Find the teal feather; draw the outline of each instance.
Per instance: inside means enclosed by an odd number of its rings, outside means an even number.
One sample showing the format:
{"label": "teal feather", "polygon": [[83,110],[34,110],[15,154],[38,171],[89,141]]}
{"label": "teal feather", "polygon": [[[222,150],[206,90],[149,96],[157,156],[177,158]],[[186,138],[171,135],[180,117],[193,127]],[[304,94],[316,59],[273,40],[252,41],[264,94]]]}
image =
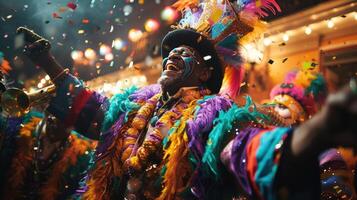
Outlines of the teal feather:
{"label": "teal feather", "polygon": [[212,26],[211,37],[214,39],[219,36],[222,32],[224,32],[226,28],[230,26],[233,20],[229,20],[231,21],[225,23],[219,22],[218,22]]}
{"label": "teal feather", "polygon": [[28,112],[25,116],[24,114],[23,123],[27,123],[31,121],[31,119],[35,117],[40,118],[44,118],[44,114],[40,112],[35,111],[32,111]]}
{"label": "teal feather", "polygon": [[315,80],[313,80],[308,88],[306,88],[305,93],[306,94],[311,94],[313,95],[315,99],[319,97],[322,93],[323,94],[327,92],[326,82],[324,78],[321,74],[318,74]]}
{"label": "teal feather", "polygon": [[128,113],[133,110],[139,108],[138,104],[129,100],[129,96],[135,92],[138,88],[134,86],[126,90],[122,93],[116,95],[112,97],[110,101],[110,105],[108,111],[106,112],[103,124],[102,129],[103,132],[108,130],[115,122],[118,118],[119,118],[120,114],[126,113],[125,120],[126,121],[127,121]]}
{"label": "teal feather", "polygon": [[228,36],[217,44],[218,46],[232,50],[236,50],[237,49],[237,45],[238,37],[236,34],[232,34]]}
{"label": "teal feather", "polygon": [[[214,122],[214,127],[210,133],[206,146],[206,149],[202,159],[202,165],[205,172],[210,175],[214,176],[217,181],[221,174],[218,167],[218,163],[220,162],[220,154],[224,147],[224,146],[228,141],[235,133],[230,131],[233,127],[234,122],[244,123],[253,121],[254,122],[258,122],[258,119],[261,118],[265,119],[266,116],[258,112],[255,107],[251,99],[248,95],[246,98],[246,103],[244,107],[238,107],[235,103],[227,112],[221,111],[218,117]],[[250,108],[253,104],[253,109],[251,112]]]}
{"label": "teal feather", "polygon": [[168,139],[171,134],[175,131],[176,131],[176,130],[179,126],[181,122],[181,120],[177,120],[171,128],[169,129],[168,134],[163,140],[162,143],[164,148],[167,148]]}

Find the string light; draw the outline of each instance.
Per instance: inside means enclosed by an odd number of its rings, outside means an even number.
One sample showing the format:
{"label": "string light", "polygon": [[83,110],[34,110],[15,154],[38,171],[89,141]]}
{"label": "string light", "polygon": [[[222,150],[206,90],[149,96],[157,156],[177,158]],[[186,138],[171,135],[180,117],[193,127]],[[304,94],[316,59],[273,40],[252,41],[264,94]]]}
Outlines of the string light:
{"label": "string light", "polygon": [[272,41],[270,38],[264,38],[263,42],[265,46],[267,46],[271,45]]}
{"label": "string light", "polygon": [[[271,41],[279,41],[279,39],[286,42],[287,41],[291,39],[289,38],[293,36],[291,35],[299,35],[301,32],[306,34],[307,35],[311,35],[314,31],[317,35],[324,24],[326,28],[331,29],[335,28],[337,23],[339,24],[341,20],[353,20],[353,19],[357,20],[357,12],[351,12],[344,15],[343,19],[342,19],[338,17],[333,17],[329,19],[320,21],[312,24],[308,24],[304,26],[289,30],[282,34],[271,34],[267,35],[267,37],[263,39],[263,42],[264,46],[268,46],[272,44],[273,42]],[[312,15],[311,18],[317,19],[316,15]]]}
{"label": "string light", "polygon": [[312,28],[309,26],[308,25],[305,29],[305,33],[306,35],[310,35],[312,32]]}
{"label": "string light", "polygon": [[332,20],[332,19],[328,20],[327,23],[328,28],[331,28],[329,29],[333,28],[335,24],[334,23]]}
{"label": "string light", "polygon": [[286,32],[283,36],[283,39],[286,43],[289,39],[289,36]]}

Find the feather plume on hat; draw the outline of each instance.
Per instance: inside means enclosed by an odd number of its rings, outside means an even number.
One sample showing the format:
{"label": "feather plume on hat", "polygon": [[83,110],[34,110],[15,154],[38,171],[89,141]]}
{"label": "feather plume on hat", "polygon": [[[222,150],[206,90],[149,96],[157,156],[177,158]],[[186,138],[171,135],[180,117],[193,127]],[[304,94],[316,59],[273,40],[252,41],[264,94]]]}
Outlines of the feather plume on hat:
{"label": "feather plume on hat", "polygon": [[[210,58],[207,62],[208,66],[213,67],[215,71],[212,74],[216,76],[209,81],[216,85],[217,92],[224,95],[227,95],[233,98],[238,94],[244,73],[242,65],[243,61],[241,56],[240,49],[242,43],[247,41],[259,34],[264,26],[260,19],[268,15],[268,12],[275,14],[282,11],[275,0],[237,0],[233,1],[225,0],[178,0],[173,6],[178,10],[182,12],[182,18],[174,28],[179,30],[195,31],[200,39],[203,43],[211,42],[212,50],[206,47],[200,51],[199,45],[200,41],[193,45],[200,52],[202,57],[206,56],[207,52],[215,52],[216,55],[209,55]],[[178,40],[174,42],[164,39],[162,52],[163,56],[167,55],[170,50],[178,46],[182,41]],[[175,34],[174,30],[167,35]],[[180,34],[185,34],[183,31]]]}

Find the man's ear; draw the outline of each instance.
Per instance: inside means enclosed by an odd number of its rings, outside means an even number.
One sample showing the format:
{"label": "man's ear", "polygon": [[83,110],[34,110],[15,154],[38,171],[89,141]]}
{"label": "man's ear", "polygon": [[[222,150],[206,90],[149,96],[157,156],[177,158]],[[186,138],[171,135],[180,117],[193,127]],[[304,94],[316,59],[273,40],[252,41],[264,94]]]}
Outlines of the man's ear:
{"label": "man's ear", "polygon": [[202,69],[200,75],[199,79],[200,79],[201,82],[205,82],[209,79],[210,79],[212,75],[212,71],[208,68],[206,67]]}

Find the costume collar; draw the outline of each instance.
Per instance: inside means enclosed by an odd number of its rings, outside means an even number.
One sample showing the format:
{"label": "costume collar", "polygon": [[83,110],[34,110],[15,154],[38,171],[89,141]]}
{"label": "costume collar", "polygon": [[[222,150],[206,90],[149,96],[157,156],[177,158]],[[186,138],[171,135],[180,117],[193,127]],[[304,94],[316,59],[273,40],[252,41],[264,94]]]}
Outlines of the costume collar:
{"label": "costume collar", "polygon": [[200,98],[203,96],[208,95],[211,93],[210,90],[196,86],[197,87],[183,87],[179,89],[177,93],[169,97],[168,99],[179,99],[181,98],[183,102],[188,103],[193,100],[196,99]]}

